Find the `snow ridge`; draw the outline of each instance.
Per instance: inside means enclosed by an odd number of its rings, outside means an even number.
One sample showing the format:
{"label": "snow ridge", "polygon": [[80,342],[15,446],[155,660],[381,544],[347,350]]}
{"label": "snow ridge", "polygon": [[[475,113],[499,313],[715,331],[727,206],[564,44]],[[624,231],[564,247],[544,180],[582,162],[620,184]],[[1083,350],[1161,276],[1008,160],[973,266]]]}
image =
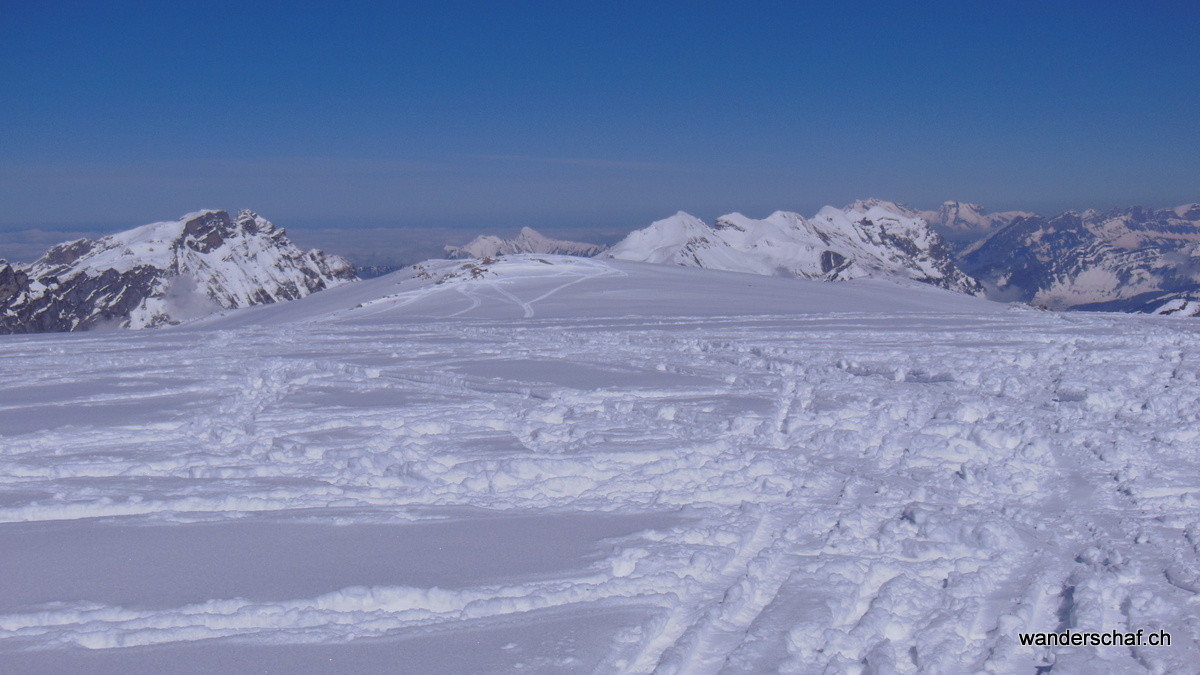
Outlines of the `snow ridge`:
{"label": "snow ridge", "polygon": [[842,209],[826,206],[810,219],[793,212],[777,211],[760,221],[735,212],[718,218],[713,227],[682,211],[631,234],[602,255],[608,258],[830,281],[872,277],[912,280],[968,294],[981,294],[982,286],[958,269],[941,237],[913,210],[884,200],[860,200]]}

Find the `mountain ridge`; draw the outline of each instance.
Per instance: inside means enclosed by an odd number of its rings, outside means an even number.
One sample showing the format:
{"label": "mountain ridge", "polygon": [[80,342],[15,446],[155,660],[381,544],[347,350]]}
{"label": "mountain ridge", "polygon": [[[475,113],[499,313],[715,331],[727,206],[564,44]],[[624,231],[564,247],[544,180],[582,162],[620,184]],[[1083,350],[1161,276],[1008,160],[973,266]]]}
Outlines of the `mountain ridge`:
{"label": "mountain ridge", "polygon": [[1017,211],[987,212],[981,205],[969,202],[946,201],[935,211],[917,211],[919,215],[935,228],[941,228],[947,231],[971,234],[985,234],[1005,226],[1017,218],[1036,216],[1033,212]]}
{"label": "mountain ridge", "polygon": [[988,286],[993,297],[1003,297],[1053,309],[1100,305],[1128,307],[1125,311],[1154,312],[1157,305],[1128,303],[1133,297],[1200,293],[1200,206],[1189,204],[1170,208],[1154,209],[1138,206],[1100,211],[1096,210],[1068,211],[1053,217],[1020,217],[962,252],[959,263]]}
{"label": "mountain ridge", "polygon": [[318,251],[300,251],[286,236],[286,232],[250,210],[242,210],[233,218],[224,210],[200,210],[185,215],[178,220],[153,223],[92,240],[80,239],[52,246],[41,258],[27,265],[0,264],[0,333],[52,332],[94,329],[109,326],[144,328],[172,324],[219,310],[293,299],[358,278],[346,259]]}
{"label": "mountain ridge", "polygon": [[446,246],[445,251],[448,258],[491,258],[503,255],[526,253],[572,255],[587,257],[598,254],[606,248],[595,244],[554,239],[544,235],[527,226],[522,228],[514,239],[503,239],[494,235],[481,235],[462,247]]}
{"label": "mountain ridge", "polygon": [[[827,205],[810,217],[780,209],[759,220],[734,211],[708,223],[683,211],[631,232],[611,247],[554,239],[525,226],[513,239],[483,234],[462,247],[445,246],[448,257],[485,259],[524,254],[605,258],[825,281],[877,278],[916,282],[1000,301],[1017,301],[1045,308],[1200,316],[1200,203],[1158,209],[1143,207],[1070,210],[1049,218],[1023,211],[989,212],[970,202],[946,201],[936,213],[894,202],[868,197],[839,208]],[[207,209],[102,237],[57,243],[31,264],[0,262],[0,333],[84,330],[113,326],[141,328],[174,324],[220,310],[296,299],[359,277],[343,257],[296,248],[279,228],[251,211],[230,212]],[[385,274],[396,268],[381,266],[362,276]],[[981,235],[976,241],[946,238]]]}
{"label": "mountain ridge", "polygon": [[982,294],[982,286],[958,269],[943,239],[910,209],[878,199],[859,200],[841,209],[826,206],[810,219],[794,212],[776,211],[760,221],[736,212],[717,218],[712,227],[684,211],[633,232],[601,255],[610,258],[820,280],[837,281],[866,277],[893,277],[911,280],[974,295]]}

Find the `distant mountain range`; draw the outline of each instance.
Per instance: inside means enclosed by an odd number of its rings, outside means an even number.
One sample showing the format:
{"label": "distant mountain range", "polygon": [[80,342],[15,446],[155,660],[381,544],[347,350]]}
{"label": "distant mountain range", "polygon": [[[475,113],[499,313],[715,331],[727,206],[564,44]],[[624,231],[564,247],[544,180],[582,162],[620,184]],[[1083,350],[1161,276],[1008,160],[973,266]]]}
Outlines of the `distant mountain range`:
{"label": "distant mountain range", "polygon": [[603,254],[610,258],[830,281],[869,277],[908,279],[964,293],[982,295],[983,286],[959,270],[943,240],[923,219],[892,203],[874,199],[860,201],[841,209],[826,206],[810,219],[793,212],[778,211],[759,221],[737,213],[720,217],[710,226],[683,211],[630,234]]}
{"label": "distant mountain range", "polygon": [[492,258],[504,255],[520,253],[555,254],[588,257],[593,256],[603,251],[605,247],[599,245],[553,239],[545,236],[530,227],[523,227],[516,238],[507,240],[496,236],[484,235],[478,237],[462,247],[446,246],[445,250],[448,258]]}
{"label": "distant mountain range", "polygon": [[959,265],[989,286],[993,295],[1053,309],[1096,309],[1145,312],[1196,313],[1187,306],[1200,298],[1200,204],[1190,204],[1168,209],[1155,210],[1138,207],[1109,211],[1069,211],[1049,219],[1038,216],[1019,217],[961,253]]}
{"label": "distant mountain range", "polygon": [[915,211],[908,207],[902,207],[905,211],[919,216],[936,229],[948,232],[966,233],[970,235],[982,236],[1007,225],[1017,218],[1036,216],[1032,213],[1021,211],[987,212],[978,204],[954,201],[947,201],[936,211]]}
{"label": "distant mountain range", "polygon": [[138,328],[166,325],[225,309],[295,299],[356,279],[354,267],[341,257],[316,251],[302,252],[287,239],[285,232],[251,211],[240,211],[235,218],[223,210],[193,212],[176,221],[155,223],[94,240],[83,239],[54,246],[30,266],[0,262],[0,333],[84,330],[110,326]]}
{"label": "distant mountain range", "polygon": [[[840,208],[825,207],[811,218],[779,210],[761,221],[736,213],[717,218],[711,226],[683,211],[634,232],[599,255],[619,259],[834,281],[868,276],[911,280],[1003,301],[1015,301],[1055,310],[1078,309],[1200,316],[1200,205],[1190,204],[1167,209],[1128,208],[1102,213],[1097,211],[1067,212],[1049,219],[1026,211],[990,212],[974,203],[947,201],[934,212],[876,199],[867,199]],[[510,239],[508,252],[537,252]]]}
{"label": "distant mountain range", "polygon": [[[719,217],[710,225],[682,211],[633,232],[611,247],[549,238],[526,226],[511,240],[485,234],[460,247],[445,247],[450,258],[489,258],[522,253],[606,258],[835,282],[868,277],[923,283],[962,293],[1056,309],[1102,310],[1200,316],[1200,203],[1158,210],[1135,207],[1107,212],[1071,211],[1049,218],[1021,211],[988,212],[976,204],[949,201],[933,212],[876,199],[866,199],[841,208],[826,206],[811,217],[780,210],[760,220],[734,213]],[[252,212],[199,211],[175,221],[156,223],[94,240],[83,239],[54,246],[31,265],[0,262],[0,333],[83,330],[109,326],[140,328],[176,323],[220,310],[294,299],[359,278],[344,257],[295,248],[283,231]],[[364,270],[363,277],[385,274],[394,268],[377,266]]]}

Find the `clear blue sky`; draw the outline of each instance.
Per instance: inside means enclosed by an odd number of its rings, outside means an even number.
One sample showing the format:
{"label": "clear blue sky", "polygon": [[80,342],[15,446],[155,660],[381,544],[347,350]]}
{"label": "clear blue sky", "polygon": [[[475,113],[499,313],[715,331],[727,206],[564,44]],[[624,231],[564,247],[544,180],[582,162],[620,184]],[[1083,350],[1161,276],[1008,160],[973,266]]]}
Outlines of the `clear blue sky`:
{"label": "clear blue sky", "polygon": [[254,208],[279,223],[508,226],[637,226],[682,208],[707,218],[733,209],[760,216],[778,208],[805,212],[869,195],[930,207],[946,198],[979,201],[990,207],[1044,210],[1139,203],[1161,206],[1200,200],[1200,5],[1194,2],[701,3],[597,2],[396,3],[46,2],[0,1],[0,227],[149,222],[199,208]]}

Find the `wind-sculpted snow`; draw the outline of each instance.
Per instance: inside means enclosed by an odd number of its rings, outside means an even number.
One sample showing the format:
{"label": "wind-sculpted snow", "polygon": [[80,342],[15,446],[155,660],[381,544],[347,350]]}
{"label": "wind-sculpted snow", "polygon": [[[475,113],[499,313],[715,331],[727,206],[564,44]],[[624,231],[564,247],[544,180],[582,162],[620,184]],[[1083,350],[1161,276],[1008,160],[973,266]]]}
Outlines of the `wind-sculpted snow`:
{"label": "wind-sculpted snow", "polygon": [[[200,324],[142,333],[12,336],[0,341],[0,568],[0,661],[8,672],[306,671],[735,673],[740,672],[1188,672],[1200,655],[1195,605],[1200,586],[1200,333],[1195,320],[1020,310],[933,288],[864,280],[833,284],[604,260],[519,256],[492,264],[439,261],[287,303],[230,312]],[[1169,630],[1172,647],[1022,648],[1018,631]]]}

